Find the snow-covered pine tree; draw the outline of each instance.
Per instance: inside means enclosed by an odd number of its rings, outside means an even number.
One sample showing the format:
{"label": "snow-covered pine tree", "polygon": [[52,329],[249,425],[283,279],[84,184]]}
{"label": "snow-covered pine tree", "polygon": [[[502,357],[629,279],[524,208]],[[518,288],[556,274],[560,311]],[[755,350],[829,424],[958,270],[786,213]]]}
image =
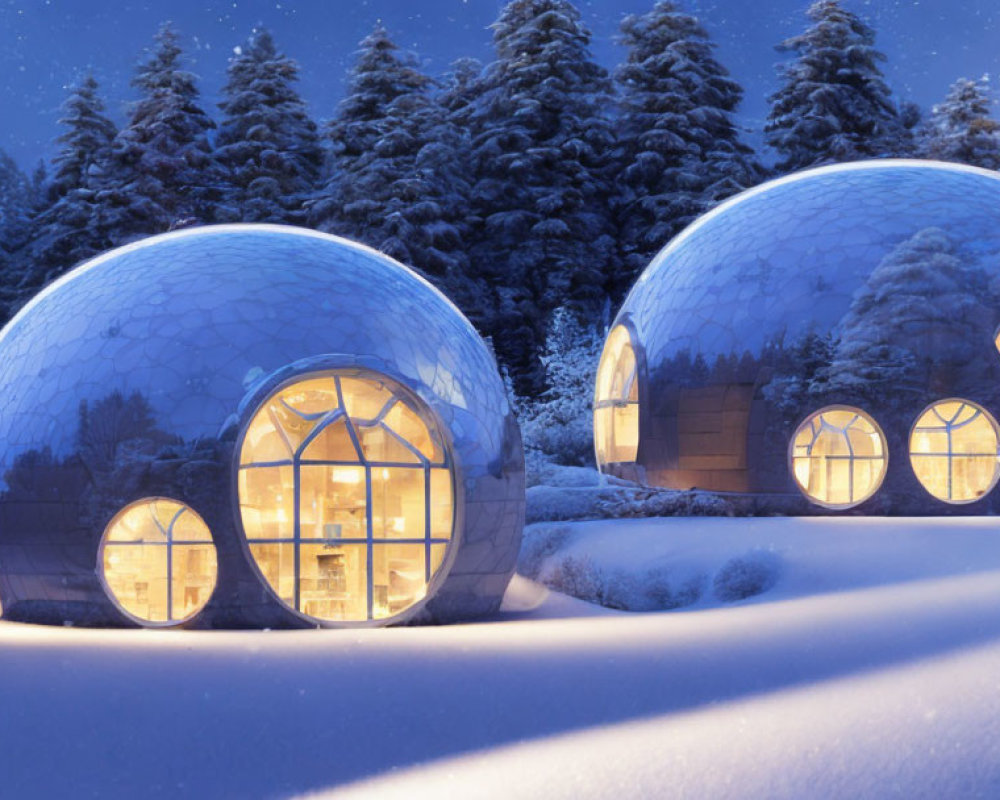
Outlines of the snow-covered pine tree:
{"label": "snow-covered pine tree", "polygon": [[53,160],[53,172],[49,187],[49,199],[53,202],[75,190],[92,186],[94,176],[106,165],[112,142],[117,132],[114,124],[105,114],[105,106],[98,94],[98,84],[93,75],[88,74],[72,90],[62,107],[62,115],[58,122],[67,129],[55,140],[60,146],[60,151]]}
{"label": "snow-covered pine tree", "polygon": [[777,50],[797,54],[793,62],[777,66],[784,85],[770,97],[771,107],[765,127],[766,142],[779,154],[778,171],[788,172],[820,164],[875,157],[908,155],[912,150],[912,136],[905,126],[878,64],[886,58],[875,46],[875,31],[856,15],[842,8],[837,0],[816,0],[806,12],[813,23],[801,34],[783,42]]}
{"label": "snow-covered pine tree", "polygon": [[237,49],[227,68],[228,80],[222,91],[224,99],[218,104],[224,116],[216,138],[216,156],[223,168],[225,184],[218,220],[293,223],[301,221],[303,201],[317,188],[324,157],[316,127],[294,86],[299,69],[295,61],[278,52],[270,33],[265,28],[255,28],[245,46]]}
{"label": "snow-covered pine tree", "polygon": [[32,210],[32,188],[29,181],[12,158],[0,148],[0,321],[6,320],[17,306],[17,284],[21,281],[23,247],[29,235]]}
{"label": "snow-covered pine tree", "polygon": [[[341,190],[355,182],[347,173],[360,169],[360,162],[368,157],[382,135],[381,127],[388,107],[398,96],[414,90],[424,90],[430,80],[417,70],[412,59],[402,59],[396,54],[397,48],[384,26],[380,24],[360,42],[355,62],[349,75],[345,97],[339,104],[336,115],[326,126],[325,134],[331,146],[330,174],[323,187],[310,205],[311,223],[322,230],[349,236],[356,235],[358,216],[367,213],[363,197],[356,201],[341,197]],[[345,207],[348,202],[355,203],[348,211]]]}
{"label": "snow-covered pine tree", "polygon": [[439,97],[439,101],[455,122],[463,124],[467,121],[464,112],[481,92],[480,78],[483,71],[483,65],[477,58],[459,58],[452,63],[443,80],[444,88]]}
{"label": "snow-covered pine tree", "polygon": [[698,19],[681,11],[672,0],[659,0],[650,12],[623,18],[621,42],[628,50],[627,58],[614,75],[620,87],[619,170],[616,214],[625,269],[614,293],[619,298],[633,278],[668,241],[694,218],[724,198],[759,182],[764,176],[751,148],[742,142],[733,115],[742,100],[743,89],[713,55],[714,46]]}
{"label": "snow-covered pine tree", "polygon": [[[432,81],[418,70],[412,57],[398,57],[386,31],[380,26],[365,40],[340,114],[330,127],[334,146],[333,175],[315,209],[319,212],[319,227],[366,243],[422,272],[448,294],[474,321],[481,322],[488,304],[482,299],[483,289],[468,278],[468,259],[463,247],[468,234],[465,227],[468,187],[462,156],[467,149],[464,136],[429,90]],[[372,103],[372,91],[383,99]]]}
{"label": "snow-covered pine tree", "polygon": [[110,245],[97,222],[100,212],[96,199],[96,187],[108,168],[112,145],[116,132],[114,124],[104,115],[104,105],[99,96],[97,81],[89,75],[73,88],[62,108],[63,114],[59,121],[67,129],[55,140],[62,146],[53,161],[55,170],[46,190],[46,201],[32,220],[30,241],[20,259],[24,266],[18,289],[21,301],[77,263],[98,253]]}
{"label": "snow-covered pine tree", "polygon": [[0,149],[0,248],[9,254],[22,245],[28,232],[32,203],[32,194],[30,182],[12,158],[4,151]]}
{"label": "snow-covered pine tree", "polygon": [[31,200],[32,213],[40,213],[48,205],[48,193],[50,184],[48,167],[44,159],[39,159],[34,170],[32,172],[29,181],[29,185]]}
{"label": "snow-covered pine tree", "polygon": [[155,38],[155,45],[148,60],[139,66],[132,83],[140,92],[140,99],[133,106],[128,123],[115,137],[108,166],[100,180],[98,196],[100,230],[112,244],[194,223],[212,221],[214,206],[220,195],[222,175],[207,134],[216,126],[198,104],[199,93],[192,73],[182,69],[178,34],[169,23],[162,26]]}
{"label": "snow-covered pine tree", "polygon": [[611,192],[610,163],[615,137],[607,115],[612,87],[604,69],[595,63],[589,50],[590,34],[581,21],[578,9],[567,0],[514,0],[505,7],[493,27],[496,58],[484,71],[479,94],[469,112],[474,183],[470,212],[480,222],[473,249],[473,272],[488,281],[496,295],[498,312],[493,323],[498,355],[510,370],[519,392],[530,397],[541,388],[543,376],[538,357],[546,322],[556,307],[567,305],[584,319],[595,317],[604,302],[607,284],[619,266],[608,204]]}
{"label": "snow-covered pine tree", "polygon": [[961,78],[951,85],[945,101],[933,107],[931,116],[921,131],[918,141],[920,157],[958,162],[993,170],[1000,169],[1000,123],[991,117],[992,101],[988,75],[977,81]]}
{"label": "snow-covered pine tree", "polygon": [[592,404],[597,368],[603,346],[603,338],[596,323],[582,324],[575,313],[565,306],[555,309],[548,329],[541,361],[545,375],[546,389],[537,400],[525,402],[520,418],[526,450],[540,452],[549,462],[570,465],[585,465],[593,462],[593,419]]}

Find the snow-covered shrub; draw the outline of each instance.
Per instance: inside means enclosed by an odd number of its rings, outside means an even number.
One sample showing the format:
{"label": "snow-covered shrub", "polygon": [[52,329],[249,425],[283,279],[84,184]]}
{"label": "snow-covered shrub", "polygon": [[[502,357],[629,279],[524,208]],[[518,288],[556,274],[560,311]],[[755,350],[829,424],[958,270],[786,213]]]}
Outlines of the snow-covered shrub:
{"label": "snow-covered shrub", "polygon": [[559,308],[554,313],[546,341],[543,363],[547,388],[537,400],[525,400],[520,420],[526,452],[535,451],[552,463],[582,466],[593,462],[592,403],[597,366],[603,344],[602,338],[596,327],[582,325],[567,308]]}
{"label": "snow-covered shrub", "polygon": [[606,570],[597,565],[588,556],[578,557],[570,555],[558,560],[552,568],[542,573],[540,579],[548,588],[603,607],[627,611],[658,611],[676,609],[693,604],[701,598],[706,580],[704,574],[680,578],[673,576],[668,569],[656,568],[637,574],[622,569]]}
{"label": "snow-covered shrub", "polygon": [[713,582],[713,592],[718,599],[724,602],[735,602],[764,593],[775,585],[781,572],[781,563],[779,557],[771,551],[761,550],[749,553],[743,556],[730,559],[717,573]]}
{"label": "snow-covered shrub", "polygon": [[600,510],[602,493],[606,490],[599,488],[572,488],[537,485],[529,488],[526,492],[527,505],[526,510],[526,520],[528,524],[540,522],[596,519],[606,517]]}
{"label": "snow-covered shrub", "polygon": [[544,577],[543,583],[551,589],[588,602],[603,605],[605,577],[589,557],[579,558],[568,556],[559,561]]}
{"label": "snow-covered shrub", "polygon": [[635,486],[624,486],[608,487],[597,503],[597,510],[600,517],[611,518],[670,516],[735,516],[735,510],[733,504],[725,498],[706,492],[680,491]]}
{"label": "snow-covered shrub", "polygon": [[642,599],[646,605],[633,606],[631,610],[669,610],[691,605],[701,599],[706,581],[705,575],[697,575],[677,583],[676,579],[672,580],[670,571],[664,568],[656,568],[648,570],[638,583],[642,590]]}
{"label": "snow-covered shrub", "polygon": [[570,534],[570,529],[564,525],[534,525],[526,527],[523,537],[517,565],[517,572],[526,577],[533,579],[537,578],[545,559],[553,555],[565,545]]}

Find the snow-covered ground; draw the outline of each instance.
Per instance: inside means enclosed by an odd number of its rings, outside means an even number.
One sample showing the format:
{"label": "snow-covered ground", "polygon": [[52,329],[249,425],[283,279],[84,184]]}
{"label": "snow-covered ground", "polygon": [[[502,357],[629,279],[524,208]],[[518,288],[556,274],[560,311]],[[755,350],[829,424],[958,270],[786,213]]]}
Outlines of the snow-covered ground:
{"label": "snow-covered ground", "polygon": [[765,552],[774,572],[771,588],[744,601],[724,602],[712,588],[683,610],[649,613],[612,612],[559,595],[523,578],[516,579],[497,619],[473,625],[357,631],[243,632],[96,631],[0,624],[0,797],[280,797],[317,790],[347,797],[441,797],[951,798],[1000,796],[1000,519],[693,519],[572,523],[543,569],[569,554],[629,573],[648,561],[716,586],[715,575],[734,559]]}

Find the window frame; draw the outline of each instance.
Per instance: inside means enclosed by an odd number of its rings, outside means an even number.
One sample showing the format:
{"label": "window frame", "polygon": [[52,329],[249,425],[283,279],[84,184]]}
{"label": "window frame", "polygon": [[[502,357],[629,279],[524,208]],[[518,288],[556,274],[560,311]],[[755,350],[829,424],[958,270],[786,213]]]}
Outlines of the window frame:
{"label": "window frame", "polygon": [[[402,622],[418,613],[433,597],[449,573],[460,545],[464,505],[460,496],[460,471],[450,433],[431,404],[401,378],[382,368],[357,366],[354,360],[345,366],[339,359],[321,359],[295,363],[293,370],[281,370],[277,376],[262,381],[242,403],[239,430],[233,454],[233,505],[236,527],[244,555],[258,579],[274,600],[289,613],[313,626],[337,628],[379,627]],[[365,536],[337,539],[336,545],[364,546],[366,550],[366,619],[336,620],[313,616],[301,610],[301,551],[303,546],[328,543],[329,539],[301,536],[299,495],[301,484],[299,473],[302,466],[356,467],[364,470],[365,497]],[[441,451],[440,461],[431,462],[414,446],[398,437],[417,458],[418,462],[366,461],[363,448],[354,431],[354,421],[346,425],[359,460],[349,461],[300,458],[309,444],[323,429],[342,420],[354,420],[347,414],[339,378],[366,380],[381,384],[390,393],[390,398],[369,422],[382,420],[397,402],[402,402],[418,416]],[[275,396],[299,383],[323,377],[336,378],[338,408],[324,414],[324,421],[310,432],[287,461],[242,464],[242,450],[252,422]],[[243,469],[269,466],[292,466],[294,491],[292,538],[249,538],[243,522],[239,487],[240,475]],[[378,538],[373,536],[372,491],[372,469],[407,468],[421,471],[424,483],[424,537]],[[375,546],[424,545],[425,591],[423,597],[395,614],[374,617],[373,564]],[[293,603],[287,602],[263,572],[250,545],[281,544],[294,546]],[[448,469],[452,504],[450,539],[431,536],[431,472],[435,469]],[[431,563],[432,546],[446,546],[441,563],[434,572]]]}
{"label": "window frame", "polygon": [[[219,549],[212,531],[199,513],[187,503],[178,499],[161,495],[150,495],[131,501],[119,509],[104,527],[98,548],[96,572],[103,590],[116,609],[129,620],[143,627],[156,628],[169,628],[182,626],[189,623],[199,616],[211,602],[219,586]],[[115,547],[165,547],[167,551],[167,620],[150,620],[134,614],[123,605],[107,579],[105,563],[105,551],[108,545]],[[200,607],[187,616],[179,619],[173,619],[173,546],[200,546],[211,545],[215,554],[215,566],[212,589]],[[172,518],[165,532],[167,539],[163,542],[125,542],[108,540],[108,535],[114,525],[131,509],[142,504],[149,504],[159,502],[172,503],[182,507]],[[172,535],[173,527],[183,513],[191,513],[204,527],[210,537],[206,540],[175,540]],[[157,526],[163,531],[161,523],[156,519]]]}
{"label": "window frame", "polygon": [[[930,403],[918,413],[910,427],[906,442],[911,472],[921,488],[933,499],[951,506],[966,505],[984,500],[993,492],[1000,480],[1000,424],[990,411],[982,404],[966,398],[948,397]],[[914,466],[914,455],[912,447],[912,441],[920,420],[929,412],[933,411],[941,419],[935,408],[946,403],[957,403],[977,409],[991,425],[997,442],[997,451],[993,456],[995,465],[992,481],[982,494],[976,497],[958,500],[941,497],[931,492],[920,478]],[[945,431],[948,442],[948,453],[937,453],[915,454],[920,458],[946,458],[948,462],[948,472],[949,494],[952,493],[954,459],[965,457],[989,457],[988,453],[952,453],[952,428],[942,419],[946,426]],[[974,417],[961,424],[968,424]]]}
{"label": "window frame", "polygon": [[[646,393],[642,378],[645,373],[645,360],[644,353],[638,344],[638,338],[631,320],[627,318],[615,321],[606,335],[597,367],[595,378],[594,395],[591,404],[591,420],[595,462],[600,472],[606,467],[622,464],[638,464],[640,459],[643,404],[642,400]],[[627,460],[603,460],[601,456],[596,423],[597,413],[605,409],[627,408],[629,406],[636,406],[636,434],[635,457]],[[628,390],[624,392],[625,397],[615,397],[597,398],[600,388],[601,366],[608,342],[619,327],[626,333],[628,346],[632,353],[634,363],[630,381],[626,383]],[[637,400],[632,401],[627,398],[634,386]],[[613,430],[613,413],[610,422]],[[617,369],[618,360],[612,369]]]}
{"label": "window frame", "polygon": [[[881,490],[888,472],[890,456],[887,438],[882,428],[870,413],[858,407],[845,404],[830,404],[811,411],[799,421],[792,433],[787,446],[787,466],[789,474],[794,484],[807,501],[817,506],[831,510],[846,510],[854,508],[872,499]],[[831,503],[813,496],[799,480],[795,471],[795,451],[797,438],[805,423],[830,411],[844,411],[853,413],[869,422],[878,434],[883,452],[880,457],[865,457],[866,460],[882,459],[882,467],[878,476],[869,492],[860,498],[846,503]],[[849,459],[852,464],[857,457],[853,453],[843,458]],[[853,484],[853,471],[851,479]]]}

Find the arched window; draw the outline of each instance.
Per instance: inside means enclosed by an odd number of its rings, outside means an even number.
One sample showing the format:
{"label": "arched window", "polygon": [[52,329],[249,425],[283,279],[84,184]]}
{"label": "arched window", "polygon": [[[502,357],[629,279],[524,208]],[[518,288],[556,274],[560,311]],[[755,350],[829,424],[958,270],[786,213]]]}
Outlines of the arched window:
{"label": "arched window", "polygon": [[599,466],[610,463],[632,462],[636,461],[639,433],[639,402],[636,359],[628,331],[623,325],[618,325],[609,334],[598,366],[594,407],[594,431],[596,455]]}
{"label": "arched window", "polygon": [[1000,474],[998,470],[998,424],[987,411],[975,403],[959,399],[949,399],[932,404],[918,418],[911,432],[909,448],[911,464],[919,481],[931,495],[947,503],[965,503],[975,501],[989,492],[995,485]]}
{"label": "arched window", "polygon": [[886,442],[882,431],[872,418],[860,409],[842,406],[830,406],[815,412],[800,424],[792,439],[790,453],[792,472],[799,488],[813,503],[832,508],[847,508],[861,503],[873,495],[882,483],[886,468]]}
{"label": "arched window", "polygon": [[101,575],[108,593],[126,613],[140,622],[176,624],[191,618],[203,608],[214,590],[217,574],[217,555],[210,531],[198,514],[182,503],[164,498],[154,497],[140,500],[127,506],[114,517],[106,529],[101,544],[99,562]]}
{"label": "arched window", "polygon": [[275,392],[261,405],[247,427],[240,451],[238,491],[244,531],[257,566],[280,600],[302,614],[320,620],[354,622],[394,617],[420,601],[444,562],[453,527],[452,467],[449,453],[428,409],[407,391],[378,374],[365,371],[338,370],[307,375]]}

